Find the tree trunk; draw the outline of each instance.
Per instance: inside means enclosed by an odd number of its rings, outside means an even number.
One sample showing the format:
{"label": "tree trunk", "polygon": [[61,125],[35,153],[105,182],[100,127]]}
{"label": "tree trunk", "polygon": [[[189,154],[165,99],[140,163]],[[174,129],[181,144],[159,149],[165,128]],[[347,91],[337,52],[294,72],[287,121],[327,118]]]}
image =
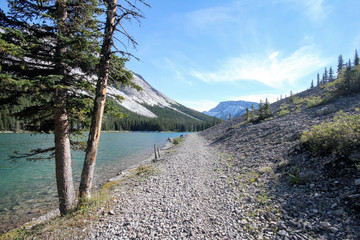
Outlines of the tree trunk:
{"label": "tree trunk", "polygon": [[81,178],[79,190],[80,198],[80,205],[82,201],[91,197],[91,189],[94,176],[95,165],[98,145],[102,123],[103,114],[106,100],[106,90],[110,67],[111,50],[113,43],[113,35],[115,28],[114,24],[116,12],[116,4],[117,0],[110,0],[107,9],[107,16],[105,28],[105,32],[101,52],[101,57],[99,65],[98,79],[96,89],[96,94],[94,102],[94,107],[92,115],[92,118],[84,163]]}
{"label": "tree trunk", "polygon": [[[67,101],[68,89],[59,86],[54,93],[54,131],[55,149],[56,171],[56,175],[59,203],[59,210],[62,215],[66,214],[73,207],[75,199],[75,195],[72,176],[71,158],[69,128],[69,121],[66,107]],[[61,85],[66,85],[66,77],[65,66],[60,57],[66,52],[66,47],[61,39],[61,35],[66,32],[66,27],[64,23],[67,17],[66,6],[58,1],[56,2],[57,14],[58,35],[55,60],[56,64],[55,69],[58,74],[62,76]]]}
{"label": "tree trunk", "polygon": [[69,130],[69,124],[67,112],[66,108],[63,106],[66,101],[66,90],[58,89],[55,94],[55,100],[56,106],[54,109],[54,121],[55,127],[54,131],[55,147],[56,171],[56,176],[58,193],[59,201],[59,209],[61,214],[63,215],[70,211],[74,205],[75,197],[72,174],[70,145]]}

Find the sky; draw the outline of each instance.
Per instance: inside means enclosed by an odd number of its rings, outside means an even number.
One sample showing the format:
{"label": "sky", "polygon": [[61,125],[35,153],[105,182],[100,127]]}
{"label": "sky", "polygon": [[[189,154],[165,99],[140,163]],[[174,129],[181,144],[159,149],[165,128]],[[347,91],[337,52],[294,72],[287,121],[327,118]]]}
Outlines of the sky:
{"label": "sky", "polygon": [[[139,23],[126,24],[127,31],[134,37],[138,44],[137,49],[128,48],[140,61],[133,59],[126,64],[127,68],[143,76],[153,87],[179,103],[199,111],[209,110],[222,101],[235,100],[244,100],[258,102],[267,98],[272,102],[283,96],[309,89],[312,80],[316,81],[316,73],[322,73],[331,66],[336,70],[338,57],[341,53],[345,60],[353,59],[355,49],[360,50],[360,13],[358,0],[194,0],[149,0],[151,8],[140,6],[146,18]],[[3,9],[3,0],[0,6]]]}
{"label": "sky", "polygon": [[138,43],[137,49],[133,52],[141,61],[131,60],[126,67],[143,76],[151,85],[169,97],[186,106],[200,111],[209,110],[217,105],[220,101],[237,100],[245,100],[258,102],[267,98],[272,102],[283,96],[302,91],[310,87],[312,79],[316,80],[316,73],[323,74],[325,67],[331,67],[336,71],[338,57],[341,53],[345,60],[353,59],[355,49],[360,50],[360,13],[358,0],[191,0],[152,0],[150,8],[143,8],[145,18],[139,27],[136,23],[127,28]]}

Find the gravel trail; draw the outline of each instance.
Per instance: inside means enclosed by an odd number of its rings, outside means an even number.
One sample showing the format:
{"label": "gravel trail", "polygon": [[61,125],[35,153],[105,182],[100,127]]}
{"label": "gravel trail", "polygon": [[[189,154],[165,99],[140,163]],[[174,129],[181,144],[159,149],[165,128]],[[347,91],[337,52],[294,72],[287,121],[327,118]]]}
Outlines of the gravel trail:
{"label": "gravel trail", "polygon": [[190,239],[244,239],[238,223],[240,217],[235,210],[235,203],[228,187],[227,179],[219,168],[221,161],[221,155],[214,147],[210,147],[204,139],[197,134],[189,134],[181,144],[162,156],[162,159],[154,164],[155,168],[159,169],[159,173],[148,177],[145,181],[131,184],[124,188],[114,190],[114,201],[119,203],[112,211],[92,226],[87,238],[94,239],[177,239],[183,238]]}

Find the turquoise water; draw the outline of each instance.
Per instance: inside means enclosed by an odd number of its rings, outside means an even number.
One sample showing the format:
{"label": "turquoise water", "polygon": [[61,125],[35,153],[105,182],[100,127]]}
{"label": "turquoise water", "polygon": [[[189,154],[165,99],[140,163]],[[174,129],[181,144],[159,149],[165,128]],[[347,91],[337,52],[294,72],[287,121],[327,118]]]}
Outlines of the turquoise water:
{"label": "turquoise water", "polygon": [[[15,152],[26,153],[31,149],[40,148],[45,148],[53,146],[53,135],[39,134],[24,134],[0,134],[0,232],[45,213],[51,208],[57,208],[57,193],[55,177],[55,166],[54,159],[48,160],[28,161],[24,159],[13,161],[9,160],[9,156]],[[153,150],[154,143],[161,147],[165,144],[168,137],[173,138],[185,133],[132,132],[124,132],[122,133],[102,133],[100,140],[97,158],[94,184],[98,186],[103,184],[110,178],[114,176],[123,170],[149,157]],[[84,157],[84,152],[76,151],[72,153],[73,165],[73,176],[76,189],[77,188],[80,178]]]}

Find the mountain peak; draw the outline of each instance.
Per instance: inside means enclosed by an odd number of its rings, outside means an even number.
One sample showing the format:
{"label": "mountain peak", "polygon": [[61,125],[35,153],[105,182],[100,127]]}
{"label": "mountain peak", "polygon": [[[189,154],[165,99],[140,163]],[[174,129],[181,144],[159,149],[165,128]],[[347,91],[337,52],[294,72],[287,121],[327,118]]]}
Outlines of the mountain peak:
{"label": "mountain peak", "polygon": [[203,113],[208,115],[210,116],[214,116],[221,119],[226,120],[228,119],[229,114],[231,114],[232,118],[234,118],[240,116],[244,114],[246,110],[244,109],[248,108],[250,109],[252,104],[256,108],[258,107],[258,103],[254,102],[247,101],[241,100],[237,100],[239,101],[225,101],[221,102],[214,108],[208,111],[204,111]]}

